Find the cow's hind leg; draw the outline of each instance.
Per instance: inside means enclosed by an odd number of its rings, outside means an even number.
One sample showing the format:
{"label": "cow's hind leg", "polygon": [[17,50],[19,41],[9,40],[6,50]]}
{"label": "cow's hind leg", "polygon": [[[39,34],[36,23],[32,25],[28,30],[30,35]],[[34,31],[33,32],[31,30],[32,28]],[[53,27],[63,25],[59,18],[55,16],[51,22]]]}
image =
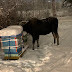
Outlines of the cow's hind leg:
{"label": "cow's hind leg", "polygon": [[54,45],[56,42],[56,35],[53,31],[52,35],[53,33],[54,41]]}
{"label": "cow's hind leg", "polygon": [[56,42],[56,38],[57,40],[57,45],[59,45],[59,37],[58,33],[54,33],[53,31],[52,35],[53,33],[54,41],[54,45]]}
{"label": "cow's hind leg", "polygon": [[57,43],[58,46],[59,44],[59,37],[58,33],[56,33]]}

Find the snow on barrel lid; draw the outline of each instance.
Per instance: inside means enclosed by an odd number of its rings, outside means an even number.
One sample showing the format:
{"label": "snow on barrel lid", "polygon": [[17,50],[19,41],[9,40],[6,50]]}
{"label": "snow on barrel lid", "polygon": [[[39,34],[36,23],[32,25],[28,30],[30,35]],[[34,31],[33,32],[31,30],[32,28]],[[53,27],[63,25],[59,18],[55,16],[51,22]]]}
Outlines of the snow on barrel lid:
{"label": "snow on barrel lid", "polygon": [[8,26],[8,27],[1,30],[0,31],[0,36],[9,36],[21,34],[21,33],[23,30],[22,26],[16,25],[11,25],[13,26]]}

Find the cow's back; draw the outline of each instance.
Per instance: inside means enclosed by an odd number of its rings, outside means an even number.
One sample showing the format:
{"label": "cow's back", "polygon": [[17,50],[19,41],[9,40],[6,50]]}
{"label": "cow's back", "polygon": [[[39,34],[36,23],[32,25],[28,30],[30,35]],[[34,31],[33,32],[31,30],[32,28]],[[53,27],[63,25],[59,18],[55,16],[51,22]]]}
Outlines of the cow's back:
{"label": "cow's back", "polygon": [[33,18],[29,21],[29,25],[31,29],[31,33],[36,34],[43,35],[48,34],[53,31],[56,32],[57,32],[58,22],[57,18],[51,17],[41,20],[37,19],[38,18]]}

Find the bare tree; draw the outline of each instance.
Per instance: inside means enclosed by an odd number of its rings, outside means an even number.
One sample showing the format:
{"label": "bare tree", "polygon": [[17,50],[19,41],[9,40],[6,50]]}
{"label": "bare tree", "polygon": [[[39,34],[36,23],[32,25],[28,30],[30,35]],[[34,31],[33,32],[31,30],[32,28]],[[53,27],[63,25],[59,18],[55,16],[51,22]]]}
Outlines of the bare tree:
{"label": "bare tree", "polygon": [[53,16],[57,17],[56,16],[56,11],[55,0],[52,0],[52,10]]}

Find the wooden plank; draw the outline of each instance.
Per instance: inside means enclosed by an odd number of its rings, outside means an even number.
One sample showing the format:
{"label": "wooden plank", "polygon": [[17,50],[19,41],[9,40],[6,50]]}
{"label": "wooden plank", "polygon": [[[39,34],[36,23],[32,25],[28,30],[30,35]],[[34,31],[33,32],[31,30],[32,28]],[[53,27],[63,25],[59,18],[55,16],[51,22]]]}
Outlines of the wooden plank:
{"label": "wooden plank", "polygon": [[19,57],[22,57],[24,53],[29,46],[30,45],[26,45],[22,50],[22,52]]}
{"label": "wooden plank", "polygon": [[12,60],[19,59],[19,57],[7,57],[9,56],[3,58],[5,59],[2,60],[9,60],[7,59]]}

